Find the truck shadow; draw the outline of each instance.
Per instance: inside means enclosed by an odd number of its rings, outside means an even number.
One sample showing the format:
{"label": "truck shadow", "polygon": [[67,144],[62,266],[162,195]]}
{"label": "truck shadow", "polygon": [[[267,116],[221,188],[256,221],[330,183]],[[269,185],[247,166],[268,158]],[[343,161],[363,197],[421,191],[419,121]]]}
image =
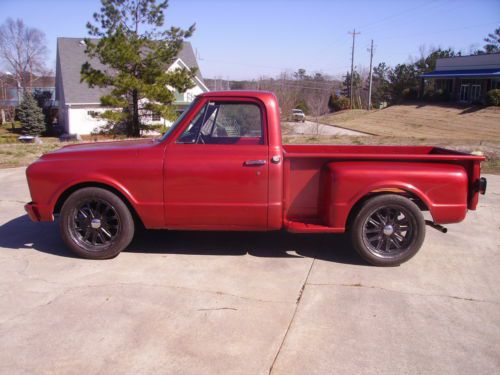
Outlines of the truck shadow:
{"label": "truck shadow", "polygon": [[[126,252],[195,255],[234,256],[247,254],[258,257],[287,257],[291,258],[310,257],[332,262],[359,265],[368,265],[353,250],[346,235],[314,234],[292,234],[285,232],[195,232],[181,231],[139,230]],[[76,257],[65,246],[60,237],[57,223],[32,223],[27,216],[22,215],[0,226],[0,248],[16,250],[30,248],[34,250],[58,256],[69,257]]]}

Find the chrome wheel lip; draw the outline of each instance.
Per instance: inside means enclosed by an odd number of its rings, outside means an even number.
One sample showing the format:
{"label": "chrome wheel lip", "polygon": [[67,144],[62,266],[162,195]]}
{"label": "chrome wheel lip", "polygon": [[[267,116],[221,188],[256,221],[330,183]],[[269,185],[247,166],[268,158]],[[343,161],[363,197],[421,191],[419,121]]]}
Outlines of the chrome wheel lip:
{"label": "chrome wheel lip", "polygon": [[72,211],[71,219],[68,223],[72,240],[88,251],[101,251],[111,246],[120,235],[122,226],[120,218],[116,209],[110,202],[100,198],[90,198],[79,203]]}
{"label": "chrome wheel lip", "polygon": [[368,250],[374,255],[381,258],[395,258],[411,250],[417,238],[417,223],[412,213],[406,207],[396,204],[390,204],[377,207],[370,211],[363,223],[362,230],[362,240]]}

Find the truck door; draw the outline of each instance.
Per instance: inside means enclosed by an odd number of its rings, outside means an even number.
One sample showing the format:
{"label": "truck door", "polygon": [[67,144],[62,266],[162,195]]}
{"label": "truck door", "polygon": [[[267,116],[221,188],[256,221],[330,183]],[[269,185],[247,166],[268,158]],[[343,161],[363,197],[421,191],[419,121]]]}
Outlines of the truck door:
{"label": "truck door", "polygon": [[225,101],[208,100],[176,139],[167,146],[164,167],[164,203],[167,228],[204,229],[262,230],[267,228],[268,194],[268,148],[265,134],[266,122],[264,107],[259,101],[248,99],[236,100]]}

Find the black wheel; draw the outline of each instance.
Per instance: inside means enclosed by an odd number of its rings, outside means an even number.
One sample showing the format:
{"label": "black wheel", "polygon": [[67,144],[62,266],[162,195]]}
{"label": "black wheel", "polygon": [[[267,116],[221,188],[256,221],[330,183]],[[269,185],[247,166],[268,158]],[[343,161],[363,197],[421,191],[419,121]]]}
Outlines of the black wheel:
{"label": "black wheel", "polygon": [[365,202],[355,217],[350,228],[351,239],[353,246],[360,256],[370,263],[377,266],[394,266],[406,262],[416,254],[422,245],[425,237],[425,221],[421,212],[417,205],[409,199],[402,196],[389,194],[375,197]]}
{"label": "black wheel", "polygon": [[118,196],[107,190],[100,188],[89,187],[78,190],[69,196],[63,205],[60,214],[60,228],[62,237],[67,246],[75,253],[83,257],[91,259],[108,259],[116,256],[129,245],[134,235],[134,220],[127,206]]}

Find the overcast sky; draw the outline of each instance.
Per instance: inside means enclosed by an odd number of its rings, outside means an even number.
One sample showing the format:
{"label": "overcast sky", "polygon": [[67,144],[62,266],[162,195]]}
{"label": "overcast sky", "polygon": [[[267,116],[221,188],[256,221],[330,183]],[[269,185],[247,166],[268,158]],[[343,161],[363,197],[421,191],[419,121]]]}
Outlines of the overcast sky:
{"label": "overcast sky", "polygon": [[[308,71],[340,76],[349,69],[352,38],[347,32],[354,28],[362,33],[356,37],[355,65],[368,67],[370,54],[366,51],[372,38],[376,47],[374,59],[375,64],[382,61],[392,65],[417,57],[421,46],[452,47],[467,53],[473,48],[482,47],[484,37],[500,25],[500,0],[451,1],[447,0],[386,1],[266,0],[170,0],[170,6],[166,13],[167,24],[186,27],[193,23],[197,23],[197,31],[191,39],[192,45],[197,51],[202,74],[206,77],[218,77],[234,79],[250,79],[262,76],[277,76],[282,70],[295,71],[299,68],[304,68]],[[56,37],[84,37],[88,34],[84,25],[100,7],[100,0],[0,0],[0,22],[9,17],[23,19],[29,26],[36,27],[45,32],[51,53],[47,65],[55,66]]]}

